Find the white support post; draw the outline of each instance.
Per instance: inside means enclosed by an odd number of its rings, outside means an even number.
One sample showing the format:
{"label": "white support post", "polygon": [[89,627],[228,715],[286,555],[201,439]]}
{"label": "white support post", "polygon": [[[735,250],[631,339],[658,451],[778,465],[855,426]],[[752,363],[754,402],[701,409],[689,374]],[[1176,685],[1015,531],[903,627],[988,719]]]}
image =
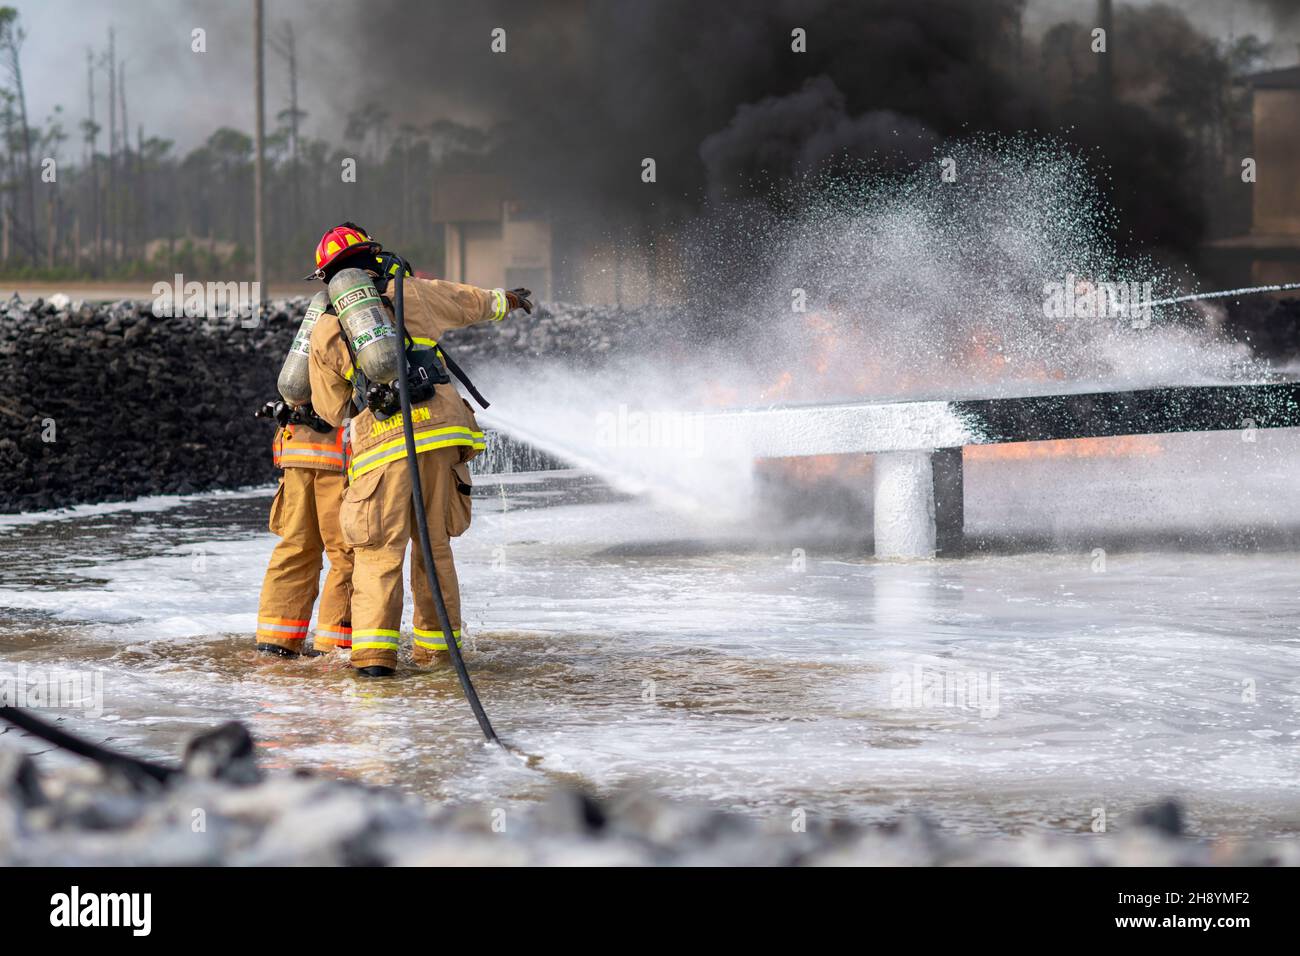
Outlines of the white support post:
{"label": "white support post", "polygon": [[931,451],[897,451],[874,454],[874,541],[876,557],[886,559],[930,559],[936,555],[936,533],[934,481]]}

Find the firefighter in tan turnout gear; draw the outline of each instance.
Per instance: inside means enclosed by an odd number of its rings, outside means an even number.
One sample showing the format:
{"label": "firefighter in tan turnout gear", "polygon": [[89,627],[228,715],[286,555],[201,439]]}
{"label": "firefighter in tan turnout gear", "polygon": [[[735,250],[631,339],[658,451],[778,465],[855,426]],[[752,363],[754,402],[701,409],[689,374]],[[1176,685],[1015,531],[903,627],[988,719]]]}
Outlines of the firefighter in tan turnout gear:
{"label": "firefighter in tan turnout gear", "polygon": [[[311,302],[279,377],[278,386],[284,401],[269,402],[256,414],[276,419],[278,425],[273,444],[274,463],[283,473],[271,509],[269,527],[280,539],[272,553],[259,600],[256,647],[263,652],[292,656],[302,653],[317,654],[351,646],[350,610],[353,557],[341,534],[338,515],[345,484],[347,449],[344,429],[322,421],[311,408],[307,363],[311,330],[329,304],[323,292]],[[310,648],[307,641],[312,608],[318,593],[323,551],[328,556],[329,568],[321,596],[314,636]]]}
{"label": "firefighter in tan turnout gear", "polygon": [[[484,448],[484,437],[469,406],[450,382],[438,344],[445,332],[487,320],[500,320],[515,309],[533,310],[528,290],[488,290],[448,281],[407,278],[404,283],[405,351],[394,342],[392,305],[385,295],[391,272],[399,267],[360,227],[348,222],[326,233],[316,250],[317,277],[327,281],[334,310],[316,321],[310,340],[310,382],[315,412],[333,426],[351,415],[351,459],[339,519],[344,540],[354,551],[351,664],[365,676],[391,676],[397,665],[403,602],[403,569],[406,551],[416,532],[402,414],[391,391],[367,383],[358,357],[378,336],[391,335],[393,355],[405,358],[426,389],[412,392],[411,418],[434,566],[458,648],[462,641],[460,596],[450,539],[465,532],[471,521],[470,476],[467,463]],[[436,652],[447,648],[417,541],[413,551],[411,578],[415,606],[413,656],[417,664],[430,663]]]}

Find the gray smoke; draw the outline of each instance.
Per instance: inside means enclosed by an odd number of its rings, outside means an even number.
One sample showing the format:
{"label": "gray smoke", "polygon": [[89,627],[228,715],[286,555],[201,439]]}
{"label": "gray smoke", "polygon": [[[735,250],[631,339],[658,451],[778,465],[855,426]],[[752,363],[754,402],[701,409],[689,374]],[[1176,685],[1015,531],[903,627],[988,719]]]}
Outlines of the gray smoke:
{"label": "gray smoke", "polygon": [[[516,178],[552,194],[599,195],[607,203],[643,205],[647,196],[639,175],[643,157],[656,159],[660,203],[695,202],[707,192],[742,185],[751,174],[763,173],[778,181],[846,155],[868,155],[896,140],[951,135],[973,120],[975,128],[1014,130],[1032,112],[1028,100],[999,67],[1012,47],[1019,0],[935,0],[922,4],[899,0],[767,2],[748,0],[723,5],[667,0],[651,4],[620,0],[595,4],[565,2],[523,7],[485,1],[470,8],[409,0],[378,0],[367,5],[354,32],[359,60],[373,67],[360,75],[353,97],[360,102],[397,89],[412,112],[452,108],[455,115],[488,117],[499,123],[499,159]],[[507,53],[490,53],[490,33],[495,26],[507,30]],[[792,52],[791,31],[797,27],[807,31],[807,53]],[[401,22],[401,30],[373,29],[376,22]]]}
{"label": "gray smoke", "polygon": [[[707,197],[779,195],[782,183],[864,159],[894,170],[914,161],[939,139],[1038,129],[1086,153],[1107,183],[1129,243],[1170,248],[1185,258],[1205,234],[1204,162],[1182,108],[1150,93],[1143,45],[1170,34],[1189,49],[1186,57],[1162,48],[1155,80],[1173,91],[1195,88],[1214,46],[1172,6],[1117,4],[1114,27],[1126,51],[1116,62],[1116,104],[1097,103],[1094,58],[1086,45],[1095,5],[1072,4],[1052,39],[1075,53],[1065,67],[1024,28],[1025,0],[858,0],[789,0],[702,4],[692,0],[564,2],[522,6],[486,0],[469,7],[440,0],[375,0],[355,10],[346,34],[352,59],[363,66],[345,84],[352,103],[385,102],[401,107],[401,119],[425,122],[437,116],[495,126],[491,155],[463,158],[467,169],[495,165],[518,185],[602,229],[619,220],[662,225],[695,217]],[[639,176],[645,157],[656,159],[658,182],[649,190]],[[490,52],[494,28],[506,30],[507,52]],[[791,50],[793,29],[806,31],[807,52]],[[1184,27],[1170,32],[1154,27],[1174,20]]]}
{"label": "gray smoke", "polygon": [[840,157],[891,153],[913,161],[926,154],[939,137],[923,123],[890,110],[876,110],[850,117],[845,96],[830,77],[820,76],[807,81],[796,93],[741,105],[726,128],[705,137],[699,151],[715,200],[724,184],[759,183],[765,173],[812,175]]}

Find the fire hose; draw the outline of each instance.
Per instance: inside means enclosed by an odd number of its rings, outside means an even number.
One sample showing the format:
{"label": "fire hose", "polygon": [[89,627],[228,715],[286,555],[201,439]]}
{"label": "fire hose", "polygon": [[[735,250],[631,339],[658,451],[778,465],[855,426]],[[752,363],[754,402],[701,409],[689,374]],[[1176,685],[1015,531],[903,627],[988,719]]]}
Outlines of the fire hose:
{"label": "fire hose", "polygon": [[[480,727],[488,741],[504,746],[496,735],[477,695],[452,627],[434,564],[420,477],[412,420],[407,363],[400,360],[398,380],[407,465],[420,548],[430,588],[448,652],[468,702]],[[394,276],[395,282],[393,300],[397,334],[399,343],[407,342],[404,320],[404,295],[403,276],[408,267],[405,261],[401,260]]]}
{"label": "fire hose", "polygon": [[33,735],[63,749],[96,762],[104,766],[119,769],[131,776],[147,778],[159,783],[164,783],[179,774],[179,770],[116,752],[68,733],[17,706],[0,706],[0,718]]}

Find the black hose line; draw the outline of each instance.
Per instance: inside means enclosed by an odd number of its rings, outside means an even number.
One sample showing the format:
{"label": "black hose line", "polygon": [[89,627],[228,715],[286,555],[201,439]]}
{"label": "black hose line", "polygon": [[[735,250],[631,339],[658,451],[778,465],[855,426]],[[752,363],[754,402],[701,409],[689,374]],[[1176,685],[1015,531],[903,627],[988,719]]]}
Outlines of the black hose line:
{"label": "black hose line", "polygon": [[0,706],[0,718],[36,737],[70,752],[92,760],[103,766],[119,769],[133,775],[138,774],[159,782],[165,782],[180,774],[180,770],[118,753],[73,735],[52,724],[16,706]]}
{"label": "black hose line", "polygon": [[[467,669],[451,625],[434,564],[421,485],[414,435],[407,368],[404,354],[403,360],[398,362],[399,370],[398,382],[402,413],[407,465],[420,547],[430,587],[447,648],[468,702],[482,731],[488,741],[501,744],[481,704]],[[404,319],[404,297],[403,275],[407,267],[405,261],[399,259],[395,280],[393,301],[396,320],[398,340],[404,347],[407,340]]]}

